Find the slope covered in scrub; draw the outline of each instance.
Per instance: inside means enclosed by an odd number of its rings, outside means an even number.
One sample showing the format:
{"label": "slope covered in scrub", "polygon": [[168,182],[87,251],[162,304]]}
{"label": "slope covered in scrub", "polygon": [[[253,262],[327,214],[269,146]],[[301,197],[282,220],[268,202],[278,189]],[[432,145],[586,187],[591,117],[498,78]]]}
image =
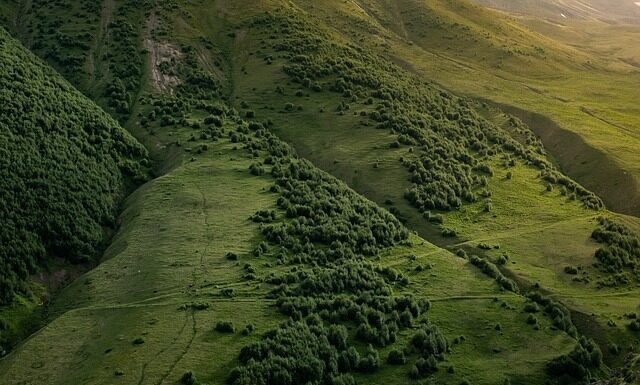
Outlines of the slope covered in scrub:
{"label": "slope covered in scrub", "polygon": [[[550,319],[541,315],[535,329],[526,323],[525,297],[501,289],[492,278],[481,275],[472,264],[411,234],[392,215],[295,154],[293,149],[270,132],[268,124],[240,118],[232,108],[196,95],[203,90],[215,91],[214,82],[203,88],[181,87],[179,97],[148,95],[140,102],[142,116],[154,116],[145,127],[160,143],[177,151],[176,167],[131,195],[122,217],[123,226],[106,253],[104,262],[65,289],[52,306],[53,321],[0,362],[0,382],[14,385],[24,380],[57,384],[108,384],[118,382],[133,384],[207,383],[214,384],[289,384],[418,383],[423,380],[492,383],[509,378],[535,384],[545,379],[545,365],[559,354],[570,352],[576,342],[565,332],[553,327]],[[179,122],[163,126],[161,114],[150,114],[166,107]],[[497,351],[504,350],[518,357],[506,364]],[[481,371],[490,364],[496,371]]]}
{"label": "slope covered in scrub", "polygon": [[141,163],[147,151],[140,145],[110,117],[6,33],[0,28],[0,152],[0,194],[2,223],[0,234],[0,303],[10,302],[16,293],[25,293],[24,281],[42,264],[55,257],[76,263],[91,261],[96,255],[96,248],[104,238],[103,226],[115,227],[115,211],[125,192],[127,180],[137,181],[145,177]]}
{"label": "slope covered in scrub", "polygon": [[[61,50],[59,57],[76,52],[50,36],[46,28],[62,19],[65,35],[97,34],[82,60],[95,76],[69,76],[126,126],[151,152],[164,174],[132,194],[117,222],[122,224],[100,265],[73,282],[51,303],[49,324],[0,361],[0,382],[67,384],[326,384],[560,384],[636,375],[638,268],[638,219],[606,211],[600,197],[562,173],[540,139],[521,121],[489,104],[449,91],[427,79],[439,80],[462,68],[499,64],[504,70],[531,64],[574,72],[587,57],[564,45],[546,55],[534,46],[551,47],[543,37],[525,32],[511,36],[515,26],[463,0],[412,1],[344,0],[228,0],[164,1],[104,0],[99,29],[95,17],[86,17],[86,0],[59,0],[54,3],[36,1],[19,12],[47,42],[38,54],[57,67],[60,63],[45,53]],[[456,59],[443,54],[445,44],[455,48]],[[493,59],[469,59],[477,49]],[[57,13],[37,27],[50,8]]]}

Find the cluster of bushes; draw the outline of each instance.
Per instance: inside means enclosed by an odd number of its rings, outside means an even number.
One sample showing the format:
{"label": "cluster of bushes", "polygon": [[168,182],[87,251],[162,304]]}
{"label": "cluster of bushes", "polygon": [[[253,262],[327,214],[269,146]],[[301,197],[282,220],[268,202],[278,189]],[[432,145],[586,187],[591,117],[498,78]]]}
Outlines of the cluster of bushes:
{"label": "cluster of bushes", "polygon": [[[565,306],[549,297],[543,295],[538,292],[530,292],[527,296],[530,300],[539,305],[544,309],[545,314],[551,318],[554,326],[559,329],[564,331],[573,337],[577,337],[578,333],[576,328],[573,324],[570,312]],[[528,309],[536,309],[531,305],[526,305]]]}
{"label": "cluster of bushes", "polygon": [[[291,158],[277,158],[273,163],[271,174],[278,181],[272,190],[279,192],[280,197],[277,202],[279,208],[284,211],[287,220],[279,223],[267,224],[262,227],[262,233],[272,243],[286,247],[295,253],[305,252],[315,261],[320,262],[352,257],[356,254],[375,255],[382,248],[388,247],[408,237],[408,231],[389,213],[363,198],[333,177],[319,170],[307,161]],[[315,247],[316,244],[322,244],[327,247]]]}
{"label": "cluster of bushes", "polygon": [[[332,385],[341,384],[349,385],[356,383],[351,373],[355,372],[368,373],[375,372],[381,365],[379,354],[370,344],[363,354],[349,344],[349,332],[344,326],[336,324],[327,324],[315,313],[301,320],[289,320],[277,329],[267,333],[262,340],[243,347],[238,358],[242,365],[233,370],[229,379],[230,383],[239,385],[246,384],[274,384],[282,385],[308,383]],[[407,354],[415,354],[419,356],[409,374],[415,378],[425,378],[437,370],[437,364],[449,350],[447,341],[437,328],[430,325],[423,325],[413,337],[410,346],[403,351],[394,349],[387,358],[388,363],[394,365],[404,365],[407,361]]]}
{"label": "cluster of bushes", "polygon": [[222,86],[220,80],[200,66],[198,62],[198,58],[196,48],[190,45],[186,45],[182,46],[182,56],[177,72],[182,82],[176,88],[176,96],[180,99],[186,98],[198,101],[216,100],[221,96]]}
{"label": "cluster of bushes", "polygon": [[58,257],[73,262],[85,262],[92,260],[103,237],[102,226],[115,226],[115,209],[123,196],[126,176],[140,181],[146,177],[143,165],[147,151],[93,103],[74,89],[54,71],[48,68],[0,29],[0,45],[3,54],[0,58],[0,123],[3,133],[0,137],[0,193],[2,225],[0,229],[0,297],[0,304],[11,301],[15,293],[24,291],[24,280],[50,257]]}
{"label": "cluster of bushes", "polygon": [[474,255],[473,255],[468,259],[471,263],[482,270],[486,274],[491,277],[495,279],[501,287],[505,289],[513,292],[518,294],[519,290],[517,284],[512,280],[504,276],[497,266],[487,260]]}
{"label": "cluster of bushes", "polygon": [[[464,202],[474,202],[479,199],[477,190],[485,186],[494,171],[484,162],[501,153],[509,158],[508,166],[516,165],[514,158],[539,168],[545,179],[564,186],[584,202],[585,206],[596,209],[602,207],[600,199],[554,169],[551,163],[546,160],[539,140],[517,120],[512,121],[519,131],[527,131],[528,135],[514,134],[486,121],[473,110],[467,101],[407,73],[380,56],[356,46],[341,46],[332,42],[328,35],[300,16],[295,18],[288,14],[274,13],[259,18],[252,23],[254,27],[268,26],[268,45],[289,60],[283,67],[293,82],[309,89],[320,83],[327,83],[329,91],[341,94],[344,98],[338,110],[342,113],[349,105],[345,101],[354,102],[365,99],[365,105],[374,105],[374,110],[365,114],[367,124],[396,133],[397,139],[391,147],[412,146],[413,154],[402,161],[410,173],[409,179],[414,185],[406,192],[406,198],[421,211],[433,209],[448,210],[459,208]],[[273,37],[274,30],[279,31],[277,39]],[[528,138],[522,144],[516,138]]]}
{"label": "cluster of bushes", "polygon": [[276,220],[276,212],[273,210],[262,210],[255,213],[255,214],[251,216],[251,220],[258,223],[270,223]]}
{"label": "cluster of bushes", "polygon": [[426,377],[438,370],[437,362],[444,360],[445,355],[449,350],[449,345],[447,340],[437,327],[430,324],[426,324],[421,327],[414,335],[411,340],[408,352],[415,352],[420,356],[409,373],[412,378],[421,378]]}
{"label": "cluster of bushes", "polygon": [[593,374],[592,371],[598,369],[602,364],[602,353],[598,345],[592,340],[585,337],[581,337],[578,344],[572,352],[554,359],[547,365],[547,372],[552,376],[557,379],[568,381],[571,383],[578,383],[585,384],[590,383]]}
{"label": "cluster of bushes", "polygon": [[371,353],[362,357],[356,349],[347,345],[347,330],[337,325],[326,326],[317,316],[310,316],[306,319],[299,321],[291,320],[265,335],[262,340],[243,347],[239,356],[240,365],[231,372],[229,382],[236,385],[252,385],[256,384],[275,385],[317,384],[338,385],[352,385],[356,382],[348,372],[357,371],[368,371],[379,364],[377,354]]}
{"label": "cluster of bushes", "polygon": [[417,301],[410,297],[375,296],[368,292],[364,292],[357,296],[345,294],[339,294],[331,296],[323,295],[319,297],[305,296],[281,296],[278,301],[280,311],[295,320],[302,319],[308,315],[317,314],[326,322],[331,323],[351,324],[355,329],[355,338],[360,341],[382,347],[395,343],[399,330],[412,326],[415,318],[417,319],[428,310],[430,305],[428,301]]}
{"label": "cluster of bushes", "polygon": [[[390,289],[381,275],[377,273],[374,267],[369,262],[349,261],[344,262],[334,263],[308,271],[300,270],[287,274],[279,279],[286,283],[280,286],[277,291],[278,295],[315,296],[329,296],[342,293],[350,293],[356,295],[367,293],[378,296],[390,296]],[[294,286],[293,283],[300,283]]]}
{"label": "cluster of bushes", "polygon": [[[626,272],[622,272],[618,273],[614,273],[601,278],[596,281],[597,288],[609,287],[610,288],[614,288],[623,286],[627,286],[632,283],[634,279],[630,273]],[[636,282],[640,277],[640,273],[636,269],[635,278]],[[589,282],[588,277],[583,277],[582,280],[587,283]]]}
{"label": "cluster of bushes", "polygon": [[591,236],[597,242],[604,245],[596,251],[595,256],[598,261],[598,264],[604,271],[612,273],[622,273],[626,271],[640,272],[640,237],[625,226],[604,217],[598,219],[598,226],[593,232]]}
{"label": "cluster of bushes", "polygon": [[[157,96],[154,97],[140,99],[142,104],[149,104],[152,108],[147,112],[146,116],[140,117],[141,125],[146,127],[154,123],[162,127],[172,126],[178,124],[185,126],[189,126],[190,124],[186,117],[188,113],[193,107],[192,103],[187,99],[181,99],[173,97]],[[207,127],[206,121],[203,125],[196,123],[192,125],[194,130],[201,129],[200,132],[208,137],[213,135],[213,131],[211,127]]]}

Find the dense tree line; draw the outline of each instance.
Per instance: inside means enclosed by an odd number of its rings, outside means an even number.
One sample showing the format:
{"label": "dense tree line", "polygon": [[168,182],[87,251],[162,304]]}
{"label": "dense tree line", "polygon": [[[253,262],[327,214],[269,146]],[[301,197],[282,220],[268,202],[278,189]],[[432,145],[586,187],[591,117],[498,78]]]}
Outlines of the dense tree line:
{"label": "dense tree line", "polygon": [[404,195],[414,206],[422,211],[434,209],[445,210],[456,209],[466,202],[474,202],[481,198],[478,190],[486,186],[486,179],[494,174],[486,162],[491,157],[502,154],[512,157],[507,167],[515,165],[515,160],[538,167],[545,181],[563,186],[587,207],[597,209],[603,206],[601,199],[557,171],[545,158],[541,142],[517,119],[511,119],[514,136],[479,116],[465,99],[457,97],[435,86],[407,74],[385,59],[360,47],[333,43],[325,33],[302,18],[275,13],[253,21],[253,27],[269,26],[265,40],[272,49],[288,59],[283,69],[295,83],[317,92],[327,84],[330,91],[341,94],[345,98],[337,111],[342,112],[352,103],[360,101],[373,106],[375,110],[363,113],[368,117],[364,124],[391,131],[397,135],[397,140],[390,147],[410,146],[414,152],[401,160],[409,172],[412,186]]}
{"label": "dense tree line", "polygon": [[345,329],[335,325],[326,328],[317,317],[310,316],[306,321],[290,321],[269,333],[260,341],[242,348],[239,358],[241,365],[232,371],[229,380],[231,384],[262,385],[274,384],[283,385],[310,384],[353,385],[356,381],[347,373],[356,370],[366,370],[371,362],[362,357],[359,352],[352,347],[347,347],[347,333]]}
{"label": "dense tree line", "polygon": [[134,179],[143,179],[144,172],[140,162],[146,155],[146,150],[95,105],[83,96],[0,29],[0,142],[0,194],[2,223],[0,234],[0,304],[10,301],[15,293],[24,290],[23,281],[52,255],[73,262],[85,262],[92,259],[103,236],[102,226],[113,226],[115,222],[115,209],[124,192],[125,175]]}
{"label": "dense tree line", "polygon": [[[543,295],[538,292],[532,292],[527,295],[530,300],[542,307],[546,315],[550,317],[552,320],[553,325],[559,329],[564,331],[572,337],[578,337],[578,332],[572,321],[571,314],[569,310],[562,304],[549,297]],[[525,311],[533,312],[533,305],[528,305],[528,311],[525,307]]]}
{"label": "dense tree line", "polygon": [[[278,181],[274,189],[281,195],[277,203],[290,221],[262,226],[263,235],[270,241],[296,250],[311,253],[310,257],[314,260],[332,260],[349,257],[353,254],[375,255],[379,249],[390,246],[397,242],[407,238],[408,232],[391,214],[361,197],[338,180],[319,170],[305,160],[283,159],[273,165],[271,173]],[[327,245],[328,249],[312,247],[313,243],[322,243]]]}

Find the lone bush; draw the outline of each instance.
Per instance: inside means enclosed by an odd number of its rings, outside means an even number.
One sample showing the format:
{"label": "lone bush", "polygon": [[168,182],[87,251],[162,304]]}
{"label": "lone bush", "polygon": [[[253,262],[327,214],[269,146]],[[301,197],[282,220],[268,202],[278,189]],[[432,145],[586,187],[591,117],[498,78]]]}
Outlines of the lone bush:
{"label": "lone bush", "polygon": [[215,326],[215,330],[222,333],[235,333],[235,327],[233,323],[229,321],[218,321]]}
{"label": "lone bush", "polygon": [[392,365],[403,365],[407,362],[404,352],[400,350],[395,349],[391,351],[390,350],[387,360],[388,363]]}

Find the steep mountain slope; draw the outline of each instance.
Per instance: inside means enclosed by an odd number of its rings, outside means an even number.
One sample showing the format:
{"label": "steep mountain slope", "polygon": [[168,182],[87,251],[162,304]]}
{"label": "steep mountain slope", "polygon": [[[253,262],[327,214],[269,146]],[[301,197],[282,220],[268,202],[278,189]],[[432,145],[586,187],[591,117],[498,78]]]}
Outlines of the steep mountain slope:
{"label": "steep mountain slope", "polygon": [[[74,263],[84,263],[95,260],[98,248],[108,233],[105,229],[115,227],[115,211],[126,192],[128,181],[138,181],[146,176],[140,162],[146,155],[146,150],[140,145],[109,116],[74,89],[62,78],[0,29],[0,90],[0,117],[2,158],[0,162],[0,195],[3,224],[0,233],[0,304],[12,303],[16,294],[29,296],[29,289],[26,281],[40,266],[50,264],[53,258]],[[3,334],[8,334],[13,327],[7,326]]]}
{"label": "steep mountain slope", "polygon": [[[509,71],[530,63],[546,75],[556,67],[565,73],[577,73],[591,57],[570,45],[551,47],[547,38],[463,2],[215,1],[141,3],[135,7],[128,1],[106,2],[102,9],[136,9],[121,20],[132,29],[127,49],[131,63],[146,63],[138,72],[115,75],[104,66],[100,70],[116,84],[128,77],[134,86],[114,94],[128,107],[119,109],[99,92],[93,96],[116,115],[150,149],[163,175],[130,197],[120,233],[98,268],[73,283],[52,305],[52,322],[0,362],[3,382],[100,383],[191,383],[190,369],[208,383],[271,384],[316,382],[325,384],[434,382],[439,383],[576,383],[594,378],[634,381],[635,371],[637,272],[640,252],[638,219],[606,211],[598,197],[557,170],[567,159],[547,159],[545,147],[527,125],[490,104],[454,95],[424,78],[458,84],[460,67],[488,74],[484,59],[472,56],[474,38],[493,64]],[[117,35],[107,27],[102,45],[113,46]],[[285,140],[314,165],[297,157]],[[231,333],[236,328],[251,324],[244,333]],[[99,87],[99,75],[86,88]],[[445,55],[446,44],[458,44]],[[340,182],[314,166],[341,178]]]}
{"label": "steep mountain slope", "polygon": [[[173,169],[131,195],[121,221],[123,225],[102,264],[67,288],[51,306],[52,322],[0,362],[2,383],[45,382],[54,384],[99,383],[174,383],[195,374],[208,383],[299,383],[308,380],[336,383],[403,383],[417,364],[413,377],[430,377],[437,381],[495,383],[510,378],[519,383],[540,383],[545,376],[545,364],[576,345],[572,338],[551,326],[553,320],[540,316],[535,326],[528,324],[524,297],[502,290],[493,278],[483,276],[471,263],[410,234],[392,216],[295,155],[257,121],[242,121],[236,112],[203,96],[217,91],[218,81],[178,86],[177,97],[146,95],[136,113],[152,117],[141,130],[152,133],[159,153],[165,146],[174,149]],[[168,108],[185,121],[163,126],[165,118],[155,112]],[[399,362],[385,363],[389,353],[409,346]],[[196,64],[182,68],[180,76],[203,69]],[[273,353],[265,357],[261,352],[269,346]],[[277,324],[290,316],[293,321]],[[514,355],[506,362],[503,354]]]}

